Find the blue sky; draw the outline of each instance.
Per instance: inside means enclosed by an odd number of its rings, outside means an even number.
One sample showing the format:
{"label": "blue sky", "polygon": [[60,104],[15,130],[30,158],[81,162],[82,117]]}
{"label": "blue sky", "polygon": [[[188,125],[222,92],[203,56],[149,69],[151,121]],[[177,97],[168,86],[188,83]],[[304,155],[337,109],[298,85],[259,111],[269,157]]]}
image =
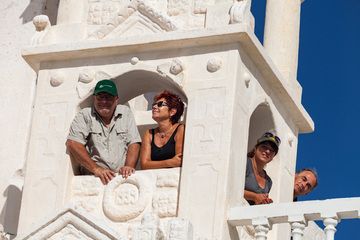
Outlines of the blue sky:
{"label": "blue sky", "polygon": [[[359,105],[360,89],[360,0],[343,0],[339,1],[331,0],[325,1],[305,0],[302,5],[301,14],[300,46],[299,55],[298,79],[303,88],[302,103],[311,116],[315,123],[315,129],[313,133],[300,135],[299,140],[297,164],[297,169],[308,167],[316,167],[320,177],[318,188],[312,193],[300,200],[311,200],[335,198],[360,197],[360,140],[360,109]],[[337,232],[335,236],[335,240],[360,239],[360,219],[354,220],[344,220],[339,223]],[[256,34],[262,40],[265,0],[252,0],[252,10],[256,20]]]}

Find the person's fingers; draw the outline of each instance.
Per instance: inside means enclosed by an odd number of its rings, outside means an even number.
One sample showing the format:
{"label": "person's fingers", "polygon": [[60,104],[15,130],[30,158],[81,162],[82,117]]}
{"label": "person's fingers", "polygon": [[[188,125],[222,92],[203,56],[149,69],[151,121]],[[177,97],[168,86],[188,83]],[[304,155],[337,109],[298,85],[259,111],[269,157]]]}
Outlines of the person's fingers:
{"label": "person's fingers", "polygon": [[103,175],[101,175],[99,176],[101,181],[103,184],[104,185],[106,185],[106,181]]}

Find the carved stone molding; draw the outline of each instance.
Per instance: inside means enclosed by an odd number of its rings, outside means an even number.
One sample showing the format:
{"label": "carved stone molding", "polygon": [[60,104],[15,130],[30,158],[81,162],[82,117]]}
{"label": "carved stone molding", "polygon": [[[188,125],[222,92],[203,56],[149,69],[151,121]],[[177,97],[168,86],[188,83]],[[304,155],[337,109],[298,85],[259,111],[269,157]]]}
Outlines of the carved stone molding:
{"label": "carved stone molding", "polygon": [[212,73],[217,71],[221,68],[222,64],[222,59],[217,57],[212,57],[214,58],[209,59],[207,63],[207,70]]}
{"label": "carved stone molding", "polygon": [[176,25],[172,21],[171,19],[158,12],[153,8],[148,5],[142,0],[134,0],[126,7],[122,8],[119,12],[116,17],[112,18],[107,24],[99,29],[93,33],[89,35],[89,39],[101,39],[107,36],[132,15],[136,12],[138,12],[149,19],[163,30],[166,31],[174,31],[178,29]]}
{"label": "carved stone molding", "polygon": [[113,221],[120,222],[127,221],[136,217],[140,215],[144,210],[151,200],[151,189],[148,185],[148,180],[141,176],[133,175],[126,179],[119,176],[114,179],[106,186],[103,199],[103,210],[106,216]]}
{"label": "carved stone molding", "polygon": [[70,208],[59,213],[55,217],[51,218],[31,233],[23,238],[23,240],[59,240],[68,239],[91,240],[96,240],[100,239],[105,240],[125,240],[125,238],[117,233],[106,225],[106,226],[101,222],[92,218],[89,214],[85,214],[84,212]]}

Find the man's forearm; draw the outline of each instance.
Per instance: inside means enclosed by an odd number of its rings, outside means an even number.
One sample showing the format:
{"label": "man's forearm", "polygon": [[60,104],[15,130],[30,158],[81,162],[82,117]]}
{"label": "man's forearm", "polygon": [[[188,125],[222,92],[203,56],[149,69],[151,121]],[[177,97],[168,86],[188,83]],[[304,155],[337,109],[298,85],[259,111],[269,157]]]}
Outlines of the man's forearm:
{"label": "man's forearm", "polygon": [[71,140],[67,140],[66,145],[70,154],[70,155],[73,159],[84,167],[89,171],[93,173],[94,173],[94,170],[98,167],[96,163],[91,159],[84,145],[78,142]]}
{"label": "man's forearm", "polygon": [[135,168],[136,166],[139,155],[140,145],[139,143],[132,143],[134,144],[130,144],[128,148],[126,157],[125,166],[129,166],[130,167]]}

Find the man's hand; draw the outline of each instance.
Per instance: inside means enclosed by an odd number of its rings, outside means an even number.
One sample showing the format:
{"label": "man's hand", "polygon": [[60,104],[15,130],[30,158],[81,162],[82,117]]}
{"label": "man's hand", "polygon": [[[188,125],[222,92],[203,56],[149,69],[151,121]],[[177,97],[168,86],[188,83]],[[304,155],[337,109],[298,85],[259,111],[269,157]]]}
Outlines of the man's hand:
{"label": "man's hand", "polygon": [[254,199],[255,205],[262,204],[268,204],[273,202],[273,200],[267,196],[269,195],[267,194],[256,194],[256,195]]}
{"label": "man's hand", "polygon": [[103,184],[105,185],[111,181],[115,176],[115,173],[112,171],[108,169],[103,168],[98,166],[98,167],[95,168],[93,172],[95,176],[100,178]]}
{"label": "man's hand", "polygon": [[126,179],[128,177],[135,172],[135,169],[132,167],[128,166],[124,166],[120,168],[119,173],[120,175],[121,173],[122,177]]}

